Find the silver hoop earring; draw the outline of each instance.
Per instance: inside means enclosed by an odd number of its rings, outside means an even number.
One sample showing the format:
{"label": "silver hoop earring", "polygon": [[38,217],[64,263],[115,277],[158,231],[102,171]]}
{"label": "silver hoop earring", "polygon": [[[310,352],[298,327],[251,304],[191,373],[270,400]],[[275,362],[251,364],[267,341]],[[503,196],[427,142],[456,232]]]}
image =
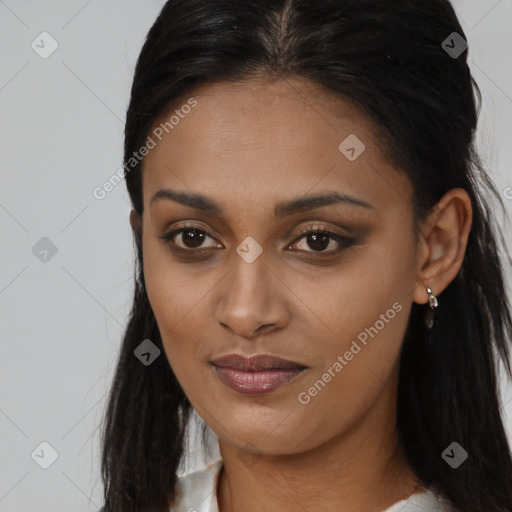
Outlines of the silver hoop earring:
{"label": "silver hoop earring", "polygon": [[429,298],[429,309],[425,313],[424,319],[427,329],[430,330],[432,329],[434,321],[434,311],[438,306],[438,300],[429,287],[426,288]]}

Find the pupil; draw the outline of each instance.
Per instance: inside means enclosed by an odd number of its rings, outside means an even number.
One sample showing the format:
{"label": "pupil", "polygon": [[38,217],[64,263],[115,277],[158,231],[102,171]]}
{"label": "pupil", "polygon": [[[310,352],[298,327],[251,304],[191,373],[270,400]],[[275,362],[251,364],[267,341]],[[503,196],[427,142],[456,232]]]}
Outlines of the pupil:
{"label": "pupil", "polygon": [[[198,230],[192,229],[182,231],[182,239],[186,246],[194,248],[200,247],[204,240],[204,233],[200,233]],[[191,244],[187,243],[191,241]],[[185,238],[185,233],[187,235]]]}
{"label": "pupil", "polygon": [[316,250],[317,249],[321,251],[325,250],[327,248],[329,241],[329,237],[326,235],[312,234],[308,235],[308,243],[310,247]]}

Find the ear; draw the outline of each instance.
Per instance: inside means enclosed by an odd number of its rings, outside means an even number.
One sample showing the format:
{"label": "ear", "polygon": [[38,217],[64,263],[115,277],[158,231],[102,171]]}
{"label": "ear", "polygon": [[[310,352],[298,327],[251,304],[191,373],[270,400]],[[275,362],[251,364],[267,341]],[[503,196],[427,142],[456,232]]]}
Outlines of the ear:
{"label": "ear", "polygon": [[142,219],[140,214],[136,211],[132,209],[129,218],[130,224],[135,235],[138,246],[141,247],[142,241]]}
{"label": "ear", "polygon": [[436,205],[424,224],[420,238],[420,246],[418,261],[416,285],[413,294],[413,300],[419,304],[427,304],[429,296],[426,289],[428,286],[437,297],[450,284],[460,271],[464,258],[473,217],[471,199],[465,190],[461,188],[455,188],[448,191]]}

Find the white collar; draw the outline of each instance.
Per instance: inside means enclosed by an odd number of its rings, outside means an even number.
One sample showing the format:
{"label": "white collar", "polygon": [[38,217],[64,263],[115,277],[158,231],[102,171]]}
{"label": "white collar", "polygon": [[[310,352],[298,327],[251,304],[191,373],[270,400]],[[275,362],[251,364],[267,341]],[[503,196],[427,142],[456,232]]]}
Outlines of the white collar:
{"label": "white collar", "polygon": [[201,469],[197,469],[179,477],[177,482],[175,506],[170,509],[173,512],[218,512],[217,495],[216,491],[217,487],[217,478],[224,462],[220,458]]}

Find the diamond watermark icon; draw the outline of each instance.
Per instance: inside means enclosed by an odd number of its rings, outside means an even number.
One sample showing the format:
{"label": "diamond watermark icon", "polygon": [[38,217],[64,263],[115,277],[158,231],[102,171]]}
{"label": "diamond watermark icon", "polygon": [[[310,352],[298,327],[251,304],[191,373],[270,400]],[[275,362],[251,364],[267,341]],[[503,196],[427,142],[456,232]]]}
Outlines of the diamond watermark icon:
{"label": "diamond watermark icon", "polygon": [[[262,456],[260,451],[253,445],[249,443],[243,446],[243,450],[238,450],[237,456],[245,466],[249,468],[255,465]],[[248,452],[249,448],[252,452]]]}
{"label": "diamond watermark icon", "polygon": [[58,250],[56,245],[47,237],[42,237],[32,248],[32,253],[43,263],[47,263],[56,254]]}
{"label": "diamond watermark icon", "polygon": [[466,40],[459,34],[456,32],[452,32],[442,43],[442,47],[453,59],[457,59],[468,47]]}
{"label": "diamond watermark icon", "polygon": [[263,249],[259,243],[253,238],[249,236],[237,247],[236,251],[247,263],[251,263],[255,261],[263,251]]}
{"label": "diamond watermark icon", "polygon": [[37,446],[31,453],[31,458],[43,469],[47,469],[56,461],[58,457],[58,453],[48,442],[44,441]]}
{"label": "diamond watermark icon", "polygon": [[443,452],[441,455],[444,460],[454,469],[456,469],[468,458],[468,454],[461,445],[456,442],[452,442]]}
{"label": "diamond watermark icon", "polygon": [[146,366],[148,366],[154,362],[159,356],[161,352],[159,348],[149,339],[145,339],[134,351],[134,355]]}
{"label": "diamond watermark icon", "polygon": [[48,32],[44,31],[36,37],[31,44],[32,49],[43,59],[47,59],[56,51],[59,46],[58,42],[57,42]]}
{"label": "diamond watermark icon", "polygon": [[338,147],[339,151],[350,161],[354,161],[365,151],[365,145],[355,134],[351,134],[341,142]]}

